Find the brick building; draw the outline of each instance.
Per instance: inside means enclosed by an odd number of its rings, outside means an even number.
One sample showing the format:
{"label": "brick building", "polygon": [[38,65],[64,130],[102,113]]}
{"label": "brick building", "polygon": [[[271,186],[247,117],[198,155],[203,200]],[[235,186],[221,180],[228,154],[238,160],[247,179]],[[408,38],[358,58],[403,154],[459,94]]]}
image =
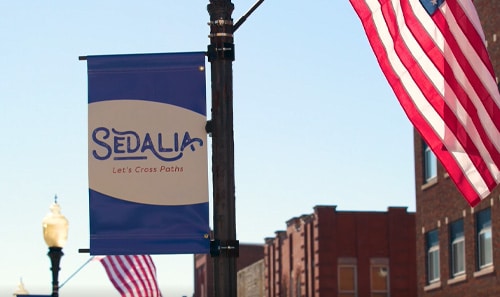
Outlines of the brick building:
{"label": "brick building", "polygon": [[479,15],[485,36],[487,44],[488,51],[494,68],[497,76],[497,84],[498,82],[498,77],[500,74],[500,40],[497,40],[500,38],[500,34],[499,30],[500,26],[500,2],[496,0],[474,0],[474,4]]}
{"label": "brick building", "polygon": [[406,208],[390,207],[387,212],[351,212],[337,211],[335,206],[316,206],[312,214],[290,219],[287,223],[286,231],[277,231],[274,237],[265,239],[265,279],[266,297],[296,297],[300,296],[317,297],[375,296],[408,297],[416,296],[415,235],[415,214],[406,212]]}
{"label": "brick building", "polygon": [[[500,276],[496,270],[500,265],[500,190],[496,189],[492,194],[472,209],[458,191],[442,167],[416,132],[414,132],[416,207],[417,247],[417,277],[419,297],[428,296],[442,297],[447,296],[500,296]],[[474,0],[475,5],[482,23],[489,52],[497,77],[500,72],[500,7],[500,0]]]}
{"label": "brick building", "polygon": [[[214,297],[213,276],[213,260],[209,254],[196,254],[194,257],[194,293],[193,297]],[[240,244],[239,249],[239,256],[236,262],[236,269],[239,271],[258,261],[263,259],[264,253],[264,249],[262,244]]]}

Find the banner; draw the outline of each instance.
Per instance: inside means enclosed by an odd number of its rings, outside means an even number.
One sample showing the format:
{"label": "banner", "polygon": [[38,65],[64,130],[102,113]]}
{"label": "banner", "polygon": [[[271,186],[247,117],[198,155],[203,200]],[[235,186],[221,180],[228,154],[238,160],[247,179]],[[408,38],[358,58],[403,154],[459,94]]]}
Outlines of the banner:
{"label": "banner", "polygon": [[88,76],[88,141],[90,230],[90,255],[168,254],[209,253],[208,161],[207,157],[206,114],[205,54],[201,52],[190,53],[148,54],[95,56],[87,56]]}

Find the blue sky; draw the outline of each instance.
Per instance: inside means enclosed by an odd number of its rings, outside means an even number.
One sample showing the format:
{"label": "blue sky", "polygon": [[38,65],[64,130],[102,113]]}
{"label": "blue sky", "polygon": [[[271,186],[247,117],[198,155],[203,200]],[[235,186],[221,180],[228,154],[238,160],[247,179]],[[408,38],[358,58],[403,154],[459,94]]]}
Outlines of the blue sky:
{"label": "blue sky", "polygon": [[[348,1],[319,0],[312,2],[266,0],[235,34],[236,59],[233,64],[236,203],[237,236],[241,243],[263,243],[265,237],[273,237],[275,231],[284,229],[287,219],[312,212],[315,205],[337,205],[339,210],[384,211],[390,206],[406,206],[414,212],[413,130],[381,72],[371,51],[359,21]],[[50,290],[50,267],[42,234],[41,221],[57,193],[63,214],[70,220],[69,238],[61,264],[60,281],[66,280],[90,256],[78,253],[78,249],[88,247],[87,110],[86,63],[77,57],[86,55],[204,51],[209,41],[207,2],[199,1],[88,1],[81,3],[56,0],[30,3],[11,1],[0,1],[0,119],[2,138],[0,149],[0,196],[2,200],[0,219],[0,295],[9,296],[16,289],[20,276],[31,294],[48,294]],[[166,297],[193,294],[193,255],[154,255],[162,291]],[[82,292],[99,292],[107,296],[119,296],[108,280],[100,264],[92,261],[60,290],[65,297],[81,296]],[[234,1],[233,20],[239,19],[253,4],[253,0]],[[207,62],[207,101],[210,106],[209,62]]]}

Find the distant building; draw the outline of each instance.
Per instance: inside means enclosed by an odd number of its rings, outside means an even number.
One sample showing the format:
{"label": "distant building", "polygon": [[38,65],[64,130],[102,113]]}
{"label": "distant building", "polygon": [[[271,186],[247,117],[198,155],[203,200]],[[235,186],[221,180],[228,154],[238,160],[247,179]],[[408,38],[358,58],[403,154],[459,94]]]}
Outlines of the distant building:
{"label": "distant building", "polygon": [[22,296],[29,295],[29,292],[25,289],[24,284],[21,278],[20,281],[16,290],[13,294],[14,297],[17,296]]}
{"label": "distant building", "polygon": [[338,297],[356,296],[391,297],[416,297],[415,230],[415,214],[407,212],[406,208],[390,207],[387,212],[359,212],[337,211],[335,206],[316,206],[312,214],[290,219],[287,223],[286,231],[277,231],[274,238],[267,238],[265,245],[265,279],[266,297]]}
{"label": "distant building", "polygon": [[237,297],[264,297],[265,288],[264,285],[264,272],[265,268],[263,259],[262,259],[238,271],[237,276]]}
{"label": "distant building", "polygon": [[[194,256],[194,284],[195,288],[193,297],[214,297],[214,289],[213,285],[214,281],[213,274],[213,260],[209,254],[198,254]],[[236,261],[237,271],[238,271],[258,261],[263,259],[264,253],[264,249],[262,244],[240,244],[239,249],[239,256]]]}
{"label": "distant building", "polygon": [[[417,243],[417,276],[419,297],[472,296],[478,297],[500,296],[500,275],[497,270],[500,265],[500,189],[496,190],[475,207],[471,208],[458,191],[456,187],[417,132],[414,133]],[[498,78],[500,71],[500,0],[475,0],[474,4],[477,10],[484,30],[488,51]]]}

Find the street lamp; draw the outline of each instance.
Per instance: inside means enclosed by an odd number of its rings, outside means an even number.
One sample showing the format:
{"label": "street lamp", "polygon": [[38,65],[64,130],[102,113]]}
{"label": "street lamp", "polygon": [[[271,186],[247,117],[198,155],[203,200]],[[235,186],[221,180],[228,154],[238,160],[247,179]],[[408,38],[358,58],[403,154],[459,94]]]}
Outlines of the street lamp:
{"label": "street lamp", "polygon": [[60,260],[63,255],[62,248],[67,241],[68,229],[68,221],[61,213],[61,209],[57,201],[57,196],[55,196],[54,201],[50,208],[50,213],[46,215],[42,222],[44,239],[49,249],[48,255],[51,261],[52,281],[52,297],[59,297],[58,288],[59,290],[58,277]]}

